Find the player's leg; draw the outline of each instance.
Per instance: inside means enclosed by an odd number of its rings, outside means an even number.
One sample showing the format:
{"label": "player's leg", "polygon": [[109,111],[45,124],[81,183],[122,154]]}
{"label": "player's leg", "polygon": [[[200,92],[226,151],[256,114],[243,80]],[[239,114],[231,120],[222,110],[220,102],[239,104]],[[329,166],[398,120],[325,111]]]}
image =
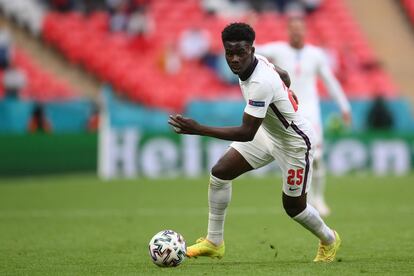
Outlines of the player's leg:
{"label": "player's leg", "polygon": [[249,164],[239,151],[233,148],[233,144],[217,162],[213,167],[211,171],[211,175],[215,177],[226,181],[230,181],[247,172],[253,169],[252,165]]}
{"label": "player's leg", "polygon": [[306,202],[306,194],[296,197],[289,196],[283,193],[283,205],[288,215],[317,237],[320,241],[318,251],[316,256],[313,262],[330,262],[334,261],[337,252],[341,244],[341,240],[337,232],[327,226],[320,216],[318,211],[311,205]]}
{"label": "player's leg", "polygon": [[281,159],[285,162],[279,161],[283,176],[283,205],[285,210],[288,215],[317,237],[320,241],[320,248],[318,252],[322,250],[323,252],[317,256],[314,261],[321,261],[328,262],[333,260],[338,249],[340,242],[339,236],[332,229],[328,227],[320,216],[318,212],[312,205],[307,203],[307,193],[310,187],[312,176],[312,152],[308,152],[304,153],[305,158],[294,158],[287,156],[280,152],[278,159]]}
{"label": "player's leg", "polygon": [[258,133],[253,141],[244,143],[234,142],[229,149],[212,168],[210,179],[208,195],[209,207],[209,214],[207,235],[207,239],[200,238],[196,244],[187,248],[187,255],[191,257],[202,256],[216,257],[221,258],[224,254],[224,245],[223,238],[225,217],[227,207],[231,199],[231,195],[232,185],[231,181],[244,173],[253,169],[258,168],[267,164],[273,160],[272,156],[264,150],[266,148],[260,138],[261,134]]}
{"label": "player's leg", "polygon": [[253,141],[244,143],[236,142],[232,143],[230,148],[224,155],[213,167],[211,173],[209,189],[209,218],[207,239],[217,245],[222,243],[224,226],[225,214],[226,209],[231,198],[231,181],[246,172],[263,166],[274,160],[267,150],[266,140],[260,128]]}
{"label": "player's leg", "polygon": [[231,199],[232,187],[232,180],[242,174],[253,169],[252,167],[243,157],[238,151],[230,147],[229,149],[219,160],[213,167],[211,172],[208,193],[209,211],[207,237],[198,239],[195,244],[188,247],[187,250],[187,256],[192,257],[205,256],[217,258],[222,258],[224,254],[225,250],[223,238],[226,210]]}
{"label": "player's leg", "polygon": [[324,217],[330,215],[330,210],[325,201],[325,189],[326,179],[325,168],[323,158],[323,134],[321,118],[314,118],[311,120],[315,130],[314,145],[315,145],[314,150],[313,175],[312,173],[312,186],[308,194],[308,202],[313,206],[319,211],[320,215]]}
{"label": "player's leg", "polygon": [[231,147],[229,149],[219,160],[213,167],[211,171],[208,194],[209,208],[208,231],[206,239],[216,245],[220,245],[223,241],[224,223],[226,211],[228,205],[231,199],[232,185],[232,180],[246,172],[252,170],[253,168],[238,151]]}
{"label": "player's leg", "polygon": [[321,154],[316,157],[313,163],[312,187],[309,194],[308,202],[316,208],[319,212],[322,217],[327,217],[330,213],[330,209],[326,203],[325,198],[325,189],[326,179],[325,166],[324,161]]}
{"label": "player's leg", "polygon": [[324,222],[320,216],[317,210],[311,205],[306,202],[306,194],[295,197],[290,196],[283,193],[283,205],[285,210],[288,215],[318,237],[322,244],[328,245],[334,242],[335,238],[333,230],[328,227]]}

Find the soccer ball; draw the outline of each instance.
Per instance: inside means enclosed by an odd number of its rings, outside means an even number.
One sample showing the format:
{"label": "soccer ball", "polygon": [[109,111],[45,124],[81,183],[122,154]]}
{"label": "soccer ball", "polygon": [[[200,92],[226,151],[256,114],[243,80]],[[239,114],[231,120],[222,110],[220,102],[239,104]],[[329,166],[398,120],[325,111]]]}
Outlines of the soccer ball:
{"label": "soccer ball", "polygon": [[154,264],[163,267],[170,267],[177,266],[183,262],[186,256],[186,244],[184,238],[178,233],[172,230],[163,230],[153,236],[149,243],[149,253]]}

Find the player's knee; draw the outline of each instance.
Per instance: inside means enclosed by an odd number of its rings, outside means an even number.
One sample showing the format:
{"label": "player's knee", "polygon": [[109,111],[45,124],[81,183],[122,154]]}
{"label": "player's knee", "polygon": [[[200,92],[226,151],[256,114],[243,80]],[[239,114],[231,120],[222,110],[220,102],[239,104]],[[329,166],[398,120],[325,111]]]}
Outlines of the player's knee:
{"label": "player's knee", "polygon": [[216,177],[223,180],[232,180],[230,179],[229,179],[227,171],[224,166],[223,166],[219,163],[218,163],[214,165],[211,171],[211,174]]}
{"label": "player's knee", "polygon": [[301,213],[302,211],[306,209],[306,200],[304,200],[300,197],[291,197],[285,198],[284,196],[283,202],[283,206],[285,211],[289,216],[293,218],[294,217]]}
{"label": "player's knee", "polygon": [[301,213],[306,207],[306,203],[303,207],[303,204],[291,205],[285,205],[284,203],[284,208],[286,213],[291,217],[293,218],[294,217]]}

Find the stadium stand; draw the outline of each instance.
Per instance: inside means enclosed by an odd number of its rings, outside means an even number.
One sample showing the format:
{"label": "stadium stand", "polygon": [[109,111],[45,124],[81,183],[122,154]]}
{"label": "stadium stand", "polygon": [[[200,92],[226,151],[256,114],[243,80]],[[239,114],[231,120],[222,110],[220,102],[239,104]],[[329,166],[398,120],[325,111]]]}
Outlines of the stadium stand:
{"label": "stadium stand", "polygon": [[[13,52],[13,61],[17,68],[21,69],[26,75],[28,80],[27,85],[20,93],[19,98],[26,100],[34,100],[40,102],[69,100],[78,96],[70,86],[63,80],[44,70],[37,64],[23,51],[15,48]],[[0,85],[0,100],[4,95],[5,91],[4,90],[3,82],[1,80]],[[2,78],[4,74],[4,70],[0,70],[0,78]]]}
{"label": "stadium stand", "polygon": [[26,28],[31,31],[31,33],[35,35],[39,35],[41,31],[45,11],[47,10],[37,1],[17,0],[10,1],[9,0],[0,0],[0,7],[5,16],[12,18],[21,26]]}
{"label": "stadium stand", "polygon": [[[0,133],[24,133],[30,131],[37,131],[39,127],[39,122],[35,122],[36,110],[41,110],[39,121],[42,120],[47,132],[59,133],[74,132],[83,132],[91,129],[90,122],[94,115],[94,105],[90,100],[82,99],[78,93],[66,82],[52,73],[45,70],[42,66],[38,64],[28,55],[23,50],[13,46],[12,64],[25,74],[27,80],[26,85],[18,94],[17,97],[6,97],[3,81],[0,82]],[[4,71],[0,69],[0,78],[3,79]]]}
{"label": "stadium stand", "polygon": [[[228,23],[236,20],[249,22],[256,30],[258,44],[287,38],[286,27],[286,17],[274,11],[267,11],[260,13],[250,11],[237,18],[227,18],[209,14],[203,8],[199,0],[170,1],[149,1],[147,12],[156,24],[150,35],[137,40],[125,31],[111,32],[109,12],[100,10],[84,13],[78,11],[58,12],[48,10],[36,1],[29,1],[33,7],[22,12],[25,0],[8,1],[0,0],[0,7],[6,15],[16,20],[20,25],[33,28],[32,33],[41,35],[42,39],[59,50],[69,62],[81,66],[104,82],[111,84],[114,90],[112,97],[106,96],[109,110],[118,112],[110,112],[110,120],[119,126],[132,124],[147,131],[166,131],[165,119],[169,110],[183,112],[203,122],[203,118],[209,118],[207,123],[215,125],[230,125],[238,122],[231,122],[232,114],[238,114],[242,108],[238,86],[224,82],[213,68],[204,62],[180,60],[182,66],[175,72],[171,73],[165,71],[163,56],[171,44],[179,44],[180,38],[183,32],[195,27],[208,33],[210,40],[209,54],[222,56],[221,31]],[[403,104],[404,100],[395,100],[398,90],[391,78],[382,68],[360,29],[341,0],[325,0],[318,10],[307,16],[309,42],[319,45],[327,49],[335,60],[338,77],[344,87],[347,94],[353,100],[355,131],[364,130],[366,111],[369,107],[369,100],[379,95],[392,99],[390,103],[391,109],[402,109],[404,114],[410,114],[409,108]],[[90,104],[80,100],[69,100],[75,97],[68,86],[36,67],[20,49],[15,55],[20,67],[26,71],[30,80],[28,88],[22,94],[22,99],[33,99],[38,102],[52,102],[50,107],[43,108],[53,131],[72,131],[84,129],[94,111]],[[325,125],[329,123],[329,114],[334,109],[331,102],[323,101],[322,106]],[[71,122],[63,118],[77,109],[80,118]],[[404,129],[412,123],[406,120],[398,120],[397,129]],[[321,86],[323,98],[327,95]]]}
{"label": "stadium stand", "polygon": [[[125,32],[113,33],[108,31],[108,14],[104,12],[95,12],[87,16],[76,12],[62,13],[50,12],[45,15],[42,33],[45,40],[56,47],[73,63],[80,64],[102,80],[112,84],[115,89],[130,99],[151,107],[156,107],[168,110],[182,110],[191,99],[212,99],[237,95],[237,87],[224,83],[212,69],[202,63],[184,62],[180,71],[173,75],[166,74],[159,66],[160,55],[170,41],[177,41],[181,32],[194,25],[209,32],[212,41],[211,52],[217,54],[221,53],[220,33],[223,27],[233,20],[207,15],[197,0],[184,0],[182,1],[151,1],[148,12],[156,23],[155,32],[148,38],[147,47],[142,46],[139,50],[131,46],[130,38]],[[355,60],[351,67],[341,72],[340,79],[348,95],[352,98],[368,99],[379,93],[387,97],[397,96],[397,88],[389,76],[378,63],[372,50],[342,1],[326,0],[318,10],[308,17],[309,33],[309,41],[333,50],[337,53],[339,63],[346,63],[350,60]],[[261,43],[286,38],[285,24],[287,19],[273,11],[254,15],[256,21],[252,23],[257,32],[257,43]],[[248,14],[238,20],[251,21],[252,14]]]}
{"label": "stadium stand", "polygon": [[70,87],[70,85],[63,80],[49,72],[43,69],[40,65],[35,63],[25,52],[18,48],[14,50],[14,61],[17,67],[21,68],[27,74],[28,83],[26,87],[21,93],[20,98],[24,100],[31,100],[39,102],[62,101],[66,101],[80,96]]}

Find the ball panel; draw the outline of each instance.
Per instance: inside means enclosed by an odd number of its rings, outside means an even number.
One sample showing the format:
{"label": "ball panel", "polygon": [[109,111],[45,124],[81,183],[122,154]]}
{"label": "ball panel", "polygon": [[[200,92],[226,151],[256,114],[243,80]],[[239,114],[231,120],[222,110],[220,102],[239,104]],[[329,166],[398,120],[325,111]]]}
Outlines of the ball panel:
{"label": "ball panel", "polygon": [[149,244],[149,253],[152,260],[156,265],[163,267],[168,267],[177,266],[183,262],[186,256],[186,246],[184,238],[178,233],[172,230],[164,230],[154,235]]}

